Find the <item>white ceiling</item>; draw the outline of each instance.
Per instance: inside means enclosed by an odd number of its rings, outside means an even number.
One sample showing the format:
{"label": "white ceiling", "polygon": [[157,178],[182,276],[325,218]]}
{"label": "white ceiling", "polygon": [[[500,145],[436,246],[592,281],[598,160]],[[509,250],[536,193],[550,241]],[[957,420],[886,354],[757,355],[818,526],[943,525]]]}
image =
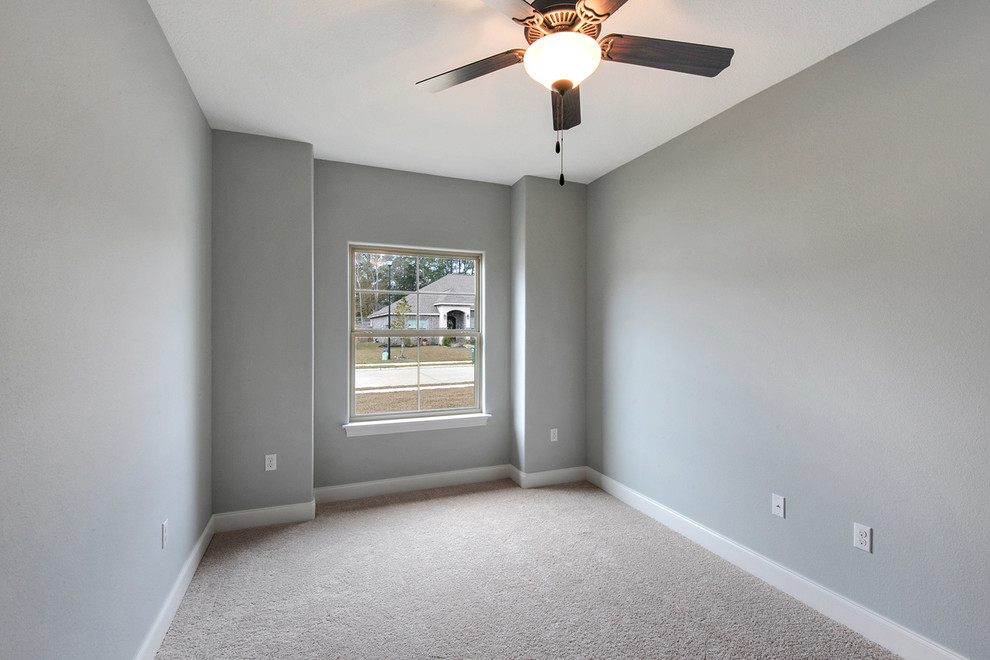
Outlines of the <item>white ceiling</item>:
{"label": "white ceiling", "polygon": [[[316,158],[507,184],[531,174],[555,179],[559,172],[548,92],[528,77],[520,64],[432,95],[413,84],[417,81],[506,50],[526,46],[521,27],[478,0],[149,0],[212,128],[279,137],[313,143]],[[565,133],[565,174],[569,180],[587,183],[925,5],[933,0],[631,0],[603,25],[602,34],[621,33],[730,47],[736,50],[731,66],[714,79],[608,62],[582,84],[582,124]]]}

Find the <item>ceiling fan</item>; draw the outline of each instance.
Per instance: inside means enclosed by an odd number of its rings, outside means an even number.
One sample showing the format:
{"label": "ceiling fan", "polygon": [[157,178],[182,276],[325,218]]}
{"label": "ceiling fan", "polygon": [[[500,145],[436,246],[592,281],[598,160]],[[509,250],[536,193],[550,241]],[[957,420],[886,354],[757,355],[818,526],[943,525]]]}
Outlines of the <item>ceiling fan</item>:
{"label": "ceiling fan", "polygon": [[[595,70],[601,59],[710,77],[716,76],[730,64],[734,51],[728,48],[611,33],[597,41],[602,23],[624,5],[627,0],[531,0],[481,0],[522,26],[529,47],[513,49],[420,81],[418,85],[432,92],[440,91],[522,62],[530,76],[551,90],[553,128],[560,133],[581,123],[579,84]],[[560,152],[559,138],[556,151]]]}

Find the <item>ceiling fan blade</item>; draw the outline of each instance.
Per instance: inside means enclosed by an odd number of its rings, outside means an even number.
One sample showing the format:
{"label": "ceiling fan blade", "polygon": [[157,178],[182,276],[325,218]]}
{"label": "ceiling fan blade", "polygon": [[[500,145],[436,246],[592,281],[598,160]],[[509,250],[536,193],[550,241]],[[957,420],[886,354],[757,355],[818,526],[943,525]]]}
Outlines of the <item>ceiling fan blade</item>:
{"label": "ceiling fan blade", "polygon": [[596,22],[601,22],[612,15],[625,4],[627,0],[583,0],[583,7],[597,17]]}
{"label": "ceiling fan blade", "polygon": [[432,77],[422,80],[416,83],[428,91],[437,92],[521,62],[525,54],[525,49],[514,49],[498,54]]}
{"label": "ceiling fan blade", "polygon": [[565,92],[563,96],[556,92],[551,91],[552,101],[553,127],[554,131],[567,130],[581,124],[580,99],[580,94],[579,87],[575,87]]}
{"label": "ceiling fan blade", "polygon": [[537,20],[542,20],[542,16],[529,3],[524,0],[481,0],[486,4],[516,21],[516,22],[524,25]]}
{"label": "ceiling fan blade", "polygon": [[729,65],[734,54],[734,49],[713,46],[618,34],[612,34],[601,39],[602,58],[607,60],[710,77],[716,76]]}

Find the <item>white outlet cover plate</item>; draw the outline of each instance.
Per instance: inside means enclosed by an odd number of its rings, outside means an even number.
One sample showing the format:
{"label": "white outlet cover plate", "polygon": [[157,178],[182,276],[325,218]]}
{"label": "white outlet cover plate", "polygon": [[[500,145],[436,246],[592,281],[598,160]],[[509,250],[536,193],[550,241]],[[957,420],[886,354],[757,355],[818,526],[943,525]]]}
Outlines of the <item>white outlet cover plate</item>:
{"label": "white outlet cover plate", "polygon": [[779,517],[784,518],[786,517],[785,502],[784,496],[774,493],[772,496],[772,514]]}
{"label": "white outlet cover plate", "polygon": [[856,548],[872,554],[872,528],[868,526],[858,523],[854,523],[854,534],[853,543]]}
{"label": "white outlet cover plate", "polygon": [[277,454],[266,455],[265,466],[265,471],[273,471],[277,469],[277,462],[276,464]]}

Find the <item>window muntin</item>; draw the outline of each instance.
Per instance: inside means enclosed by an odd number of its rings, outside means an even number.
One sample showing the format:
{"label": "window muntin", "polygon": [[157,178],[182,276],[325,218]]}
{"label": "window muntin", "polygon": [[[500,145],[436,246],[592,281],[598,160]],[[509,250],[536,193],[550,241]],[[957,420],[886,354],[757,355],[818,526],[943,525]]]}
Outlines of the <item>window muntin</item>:
{"label": "window muntin", "polygon": [[480,254],[358,246],[351,247],[350,417],[353,421],[481,412],[481,318],[480,275],[482,263]]}

